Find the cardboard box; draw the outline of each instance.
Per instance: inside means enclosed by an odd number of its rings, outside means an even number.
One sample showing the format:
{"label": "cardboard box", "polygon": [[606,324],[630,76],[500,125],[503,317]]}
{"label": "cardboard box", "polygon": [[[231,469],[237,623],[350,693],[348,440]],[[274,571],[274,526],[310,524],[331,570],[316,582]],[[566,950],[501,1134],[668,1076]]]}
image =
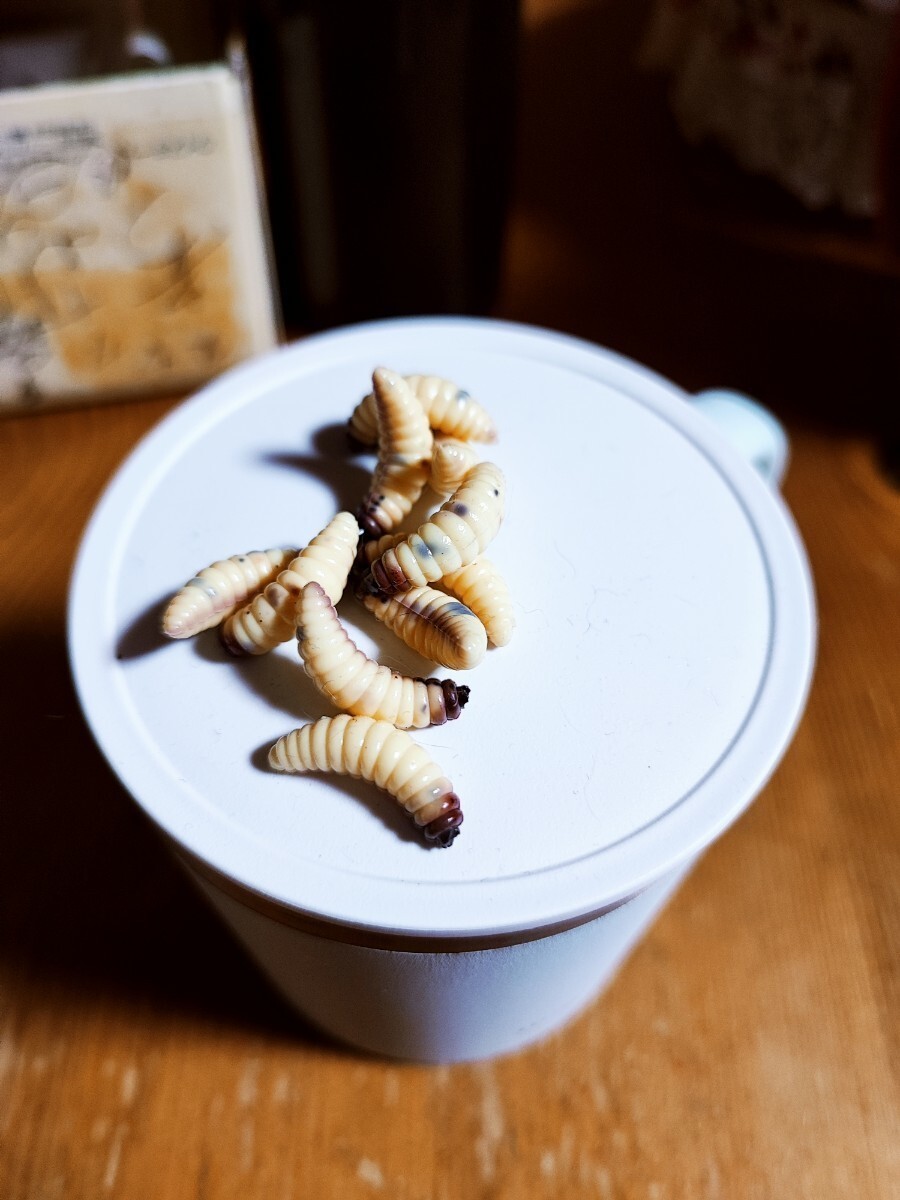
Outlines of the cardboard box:
{"label": "cardboard box", "polygon": [[159,71],[71,84],[57,84],[0,93],[0,409],[120,397],[150,390],[183,391],[276,344],[278,328],[251,120],[241,81],[227,66],[217,65]]}

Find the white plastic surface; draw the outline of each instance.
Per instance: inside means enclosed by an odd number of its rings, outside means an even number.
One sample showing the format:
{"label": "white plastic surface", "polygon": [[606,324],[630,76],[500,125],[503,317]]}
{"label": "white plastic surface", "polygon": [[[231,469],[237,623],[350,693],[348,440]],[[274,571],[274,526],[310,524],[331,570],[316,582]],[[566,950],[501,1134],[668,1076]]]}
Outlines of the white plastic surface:
{"label": "white plastic surface", "polygon": [[276,922],[244,905],[194,874],[197,884],[277,990],[306,1019],[335,1038],[378,1055],[434,1063],[475,1060],[511,1052],[545,1037],[577,1014],[606,985],[688,872],[689,866],[670,873],[637,896],[600,917],[544,938],[487,950],[434,953],[413,953],[357,946],[312,935]]}
{"label": "white plastic surface", "polygon": [[[679,389],[641,367],[572,338],[488,321],[431,319],[380,323],[313,338],[231,372],[175,412],[143,442],[113,482],[89,527],[73,580],[69,634],[76,682],[88,719],[112,766],[145,810],[181,845],[238,883],[296,909],[371,930],[452,935],[525,930],[584,915],[639,889],[699,852],[744,809],[776,765],[802,712],[812,666],[814,625],[811,587],[802,548],[780,500]],[[266,769],[267,747],[293,726],[332,710],[305,677],[292,643],[263,659],[235,662],[209,633],[189,643],[164,644],[157,625],[166,598],[206,563],[247,549],[304,544],[341,508],[357,506],[374,459],[347,457],[342,426],[378,364],[449,376],[488,406],[501,431],[498,444],[481,448],[508,476],[507,517],[488,555],[503,570],[516,600],[514,640],[457,680],[471,685],[471,701],[458,721],[416,735],[445,769],[462,798],[466,823],[450,851],[429,850],[391,799],[368,785],[334,777],[285,777]],[[340,610],[359,646],[414,675],[431,669],[347,598]]]}

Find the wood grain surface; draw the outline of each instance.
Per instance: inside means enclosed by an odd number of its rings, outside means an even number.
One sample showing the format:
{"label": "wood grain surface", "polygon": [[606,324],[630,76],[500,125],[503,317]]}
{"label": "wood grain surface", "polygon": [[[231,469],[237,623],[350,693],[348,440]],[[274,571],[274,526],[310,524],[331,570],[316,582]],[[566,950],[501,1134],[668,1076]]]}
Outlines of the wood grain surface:
{"label": "wood grain surface", "polygon": [[632,61],[646,4],[528,0],[521,59],[521,142],[498,315],[579,333],[643,360],[690,389],[727,383],[754,392],[787,422],[793,445],[785,492],[811,556],[822,622],[819,662],[806,718],[779,771],[750,810],[707,854],[604,994],[544,1044],[492,1062],[437,1068],[378,1061],[331,1044],[288,1012],[200,899],[107,769],[81,718],[68,673],[64,632],[68,577],[84,523],[114,468],[174,400],[152,400],[0,420],[0,1196],[7,1200],[316,1200],[597,1197],[601,1200],[893,1200],[900,1191],[900,497],[880,467],[880,444],[897,436],[897,283],[744,251],[666,208],[667,147],[648,128]]}
{"label": "wood grain surface", "polygon": [[900,1189],[898,1001],[900,997],[900,707],[896,696],[900,666],[900,496],[884,481],[867,440],[795,426],[787,495],[808,546],[817,582],[822,623],[821,655],[808,714],[782,768],[746,816],[710,851],[608,990],[565,1030],[519,1055],[481,1064],[434,1068],[374,1061],[328,1043],[286,1011],[194,893],[106,769],[81,720],[66,668],[64,614],[68,573],[82,528],[111,470],[168,403],[146,401],[0,422],[3,688],[2,1017],[0,1028],[0,1194],[13,1200],[88,1198],[409,1197],[891,1197]]}

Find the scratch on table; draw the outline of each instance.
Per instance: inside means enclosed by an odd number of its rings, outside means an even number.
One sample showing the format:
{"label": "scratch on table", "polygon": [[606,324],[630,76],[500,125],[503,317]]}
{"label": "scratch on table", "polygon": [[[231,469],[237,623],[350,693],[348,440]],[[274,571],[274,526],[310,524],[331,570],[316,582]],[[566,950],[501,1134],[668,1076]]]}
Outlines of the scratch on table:
{"label": "scratch on table", "polygon": [[274,1081],[272,1089],[272,1099],[276,1104],[283,1105],[287,1103],[291,1097],[292,1090],[290,1077],[287,1072],[281,1072]]}
{"label": "scratch on table", "polygon": [[704,1166],[703,1176],[704,1180],[704,1196],[709,1200],[719,1200],[722,1195],[720,1173],[715,1158],[708,1158]]}
{"label": "scratch on table", "polygon": [[481,1133],[476,1139],[475,1148],[483,1179],[489,1182],[495,1177],[497,1153],[504,1134],[504,1122],[500,1096],[493,1069],[489,1064],[482,1064],[476,1069],[482,1084],[481,1115]]}
{"label": "scratch on table", "polygon": [[599,1078],[594,1075],[589,1080],[589,1088],[595,1109],[599,1113],[605,1113],[609,1111],[610,1107],[610,1099],[608,1091],[604,1082]]}
{"label": "scratch on table", "polygon": [[121,1084],[121,1100],[123,1105],[129,1106],[133,1103],[137,1093],[139,1078],[138,1070],[134,1064],[130,1064],[123,1072]]}
{"label": "scratch on table", "polygon": [[380,1166],[372,1160],[364,1157],[358,1162],[356,1174],[358,1178],[363,1182],[376,1189],[380,1189],[384,1187],[384,1177]]}
{"label": "scratch on table", "polygon": [[128,1125],[123,1122],[117,1125],[113,1135],[104,1175],[103,1184],[106,1191],[111,1191],[115,1184],[121,1161],[121,1157],[124,1139],[128,1131]]}
{"label": "scratch on table", "polygon": [[595,1180],[599,1194],[603,1200],[611,1200],[614,1194],[613,1189],[612,1177],[608,1168],[602,1165],[596,1165],[594,1171]]}
{"label": "scratch on table", "polygon": [[385,1075],[384,1084],[384,1101],[387,1106],[393,1107],[398,1103],[399,1097],[399,1080],[397,1072],[389,1070]]}
{"label": "scratch on table", "polygon": [[259,1078],[261,1063],[260,1059],[256,1058],[247,1061],[238,1085],[238,1100],[241,1106],[246,1108],[252,1106],[258,1098]]}
{"label": "scratch on table", "polygon": [[110,1124],[107,1118],[98,1118],[92,1124],[90,1132],[90,1137],[93,1142],[101,1142],[105,1140],[110,1131]]}

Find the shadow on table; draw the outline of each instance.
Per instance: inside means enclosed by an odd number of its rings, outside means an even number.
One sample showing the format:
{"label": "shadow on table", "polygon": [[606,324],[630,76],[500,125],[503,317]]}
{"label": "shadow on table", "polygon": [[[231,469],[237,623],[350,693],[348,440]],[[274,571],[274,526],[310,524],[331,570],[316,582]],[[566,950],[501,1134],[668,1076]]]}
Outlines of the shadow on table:
{"label": "shadow on table", "polygon": [[280,1040],[334,1046],[328,1039],[303,1023],[276,995],[189,882],[160,839],[112,775],[86,729],[70,679],[63,635],[30,631],[0,649],[6,679],[0,709],[4,737],[0,850],[0,966],[9,994],[33,1010],[51,1004],[58,1012],[94,1003],[182,1014],[188,1019],[243,1026]]}

